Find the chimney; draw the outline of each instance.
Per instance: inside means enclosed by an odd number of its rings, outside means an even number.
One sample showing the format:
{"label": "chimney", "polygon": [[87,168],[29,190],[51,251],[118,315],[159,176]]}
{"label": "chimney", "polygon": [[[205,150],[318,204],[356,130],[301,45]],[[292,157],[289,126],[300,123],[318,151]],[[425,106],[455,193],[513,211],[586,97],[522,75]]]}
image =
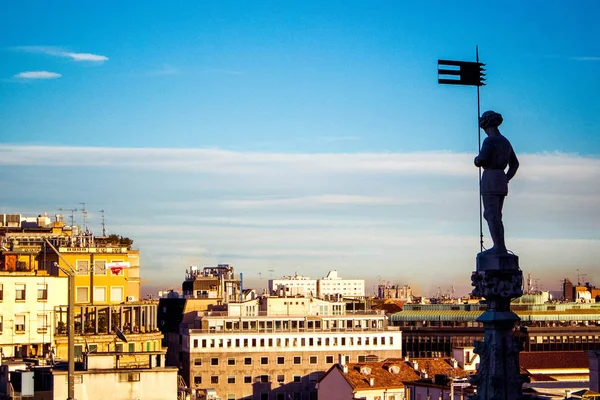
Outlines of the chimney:
{"label": "chimney", "polygon": [[453,358],[451,359],[453,368],[456,369],[458,368],[458,361],[455,359]]}
{"label": "chimney", "polygon": [[370,378],[369,379],[369,386],[372,387],[374,386],[374,378],[372,377]]}
{"label": "chimney", "polygon": [[419,366],[417,361],[412,361],[412,366],[414,370],[418,372],[419,370]]}
{"label": "chimney", "polygon": [[569,390],[565,390],[565,399],[569,399],[571,396],[571,391]]}
{"label": "chimney", "polygon": [[346,360],[345,355],[341,354],[338,354],[338,364],[341,366],[346,365]]}

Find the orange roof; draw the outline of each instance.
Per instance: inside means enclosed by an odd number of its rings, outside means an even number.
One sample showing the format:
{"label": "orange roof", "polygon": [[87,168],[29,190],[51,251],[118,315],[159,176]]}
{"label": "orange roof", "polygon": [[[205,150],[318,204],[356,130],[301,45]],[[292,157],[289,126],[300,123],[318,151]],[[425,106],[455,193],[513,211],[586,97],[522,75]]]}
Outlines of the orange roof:
{"label": "orange roof", "polygon": [[[336,364],[332,368],[337,368],[342,374],[354,390],[358,390],[384,388],[400,388],[404,387],[403,381],[412,381],[420,379],[420,374],[412,367],[410,362],[403,359],[385,359],[387,360],[376,362],[348,363],[348,373],[343,373],[340,366]],[[445,359],[410,359],[417,362],[419,371],[425,370],[429,377],[433,378],[437,374],[444,374],[456,377],[466,377],[468,374],[462,369],[453,367],[449,360]],[[370,378],[374,378],[374,385],[370,386]]]}
{"label": "orange roof", "polygon": [[589,361],[585,351],[550,351],[546,352],[520,352],[520,364],[522,368],[529,369],[543,368],[546,369],[556,369],[575,368],[579,369],[584,368],[589,368]]}

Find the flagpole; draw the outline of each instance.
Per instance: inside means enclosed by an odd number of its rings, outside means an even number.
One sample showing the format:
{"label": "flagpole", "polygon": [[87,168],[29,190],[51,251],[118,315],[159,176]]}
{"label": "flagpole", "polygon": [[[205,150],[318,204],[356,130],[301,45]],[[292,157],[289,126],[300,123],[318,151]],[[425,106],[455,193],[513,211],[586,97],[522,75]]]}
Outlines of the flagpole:
{"label": "flagpole", "polygon": [[[483,235],[482,212],[481,184],[482,173],[480,167],[478,168],[479,182],[479,213],[480,247],[480,252],[484,251],[483,250]],[[478,84],[477,89],[477,119],[478,141],[478,152],[482,151],[481,150],[481,129],[479,123],[479,119],[481,115],[480,106],[480,87]],[[478,45],[476,45],[476,62],[479,63]]]}

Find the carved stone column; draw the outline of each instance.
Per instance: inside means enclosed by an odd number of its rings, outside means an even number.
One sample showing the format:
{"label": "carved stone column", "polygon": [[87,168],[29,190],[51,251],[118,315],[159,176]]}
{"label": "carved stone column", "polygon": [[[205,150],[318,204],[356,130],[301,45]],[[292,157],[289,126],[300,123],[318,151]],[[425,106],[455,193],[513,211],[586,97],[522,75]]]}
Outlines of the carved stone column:
{"label": "carved stone column", "polygon": [[477,257],[477,266],[471,277],[473,289],[472,295],[486,298],[487,310],[476,320],[484,325],[484,341],[475,341],[475,351],[480,357],[480,362],[477,374],[472,377],[471,381],[477,388],[477,393],[471,398],[475,400],[511,400],[524,399],[522,391],[522,384],[528,381],[528,376],[520,374],[519,357],[520,345],[513,335],[515,324],[521,319],[510,310],[510,303],[512,299],[522,296],[523,275],[518,265],[518,257],[511,254],[492,254],[480,253]]}

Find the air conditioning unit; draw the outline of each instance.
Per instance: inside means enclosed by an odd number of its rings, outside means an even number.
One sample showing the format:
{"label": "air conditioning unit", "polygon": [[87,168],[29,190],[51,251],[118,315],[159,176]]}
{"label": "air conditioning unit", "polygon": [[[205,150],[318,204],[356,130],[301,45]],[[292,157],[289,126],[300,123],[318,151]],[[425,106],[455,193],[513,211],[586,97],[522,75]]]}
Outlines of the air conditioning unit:
{"label": "air conditioning unit", "polygon": [[127,302],[131,302],[135,301],[135,297],[133,296],[127,296]]}

